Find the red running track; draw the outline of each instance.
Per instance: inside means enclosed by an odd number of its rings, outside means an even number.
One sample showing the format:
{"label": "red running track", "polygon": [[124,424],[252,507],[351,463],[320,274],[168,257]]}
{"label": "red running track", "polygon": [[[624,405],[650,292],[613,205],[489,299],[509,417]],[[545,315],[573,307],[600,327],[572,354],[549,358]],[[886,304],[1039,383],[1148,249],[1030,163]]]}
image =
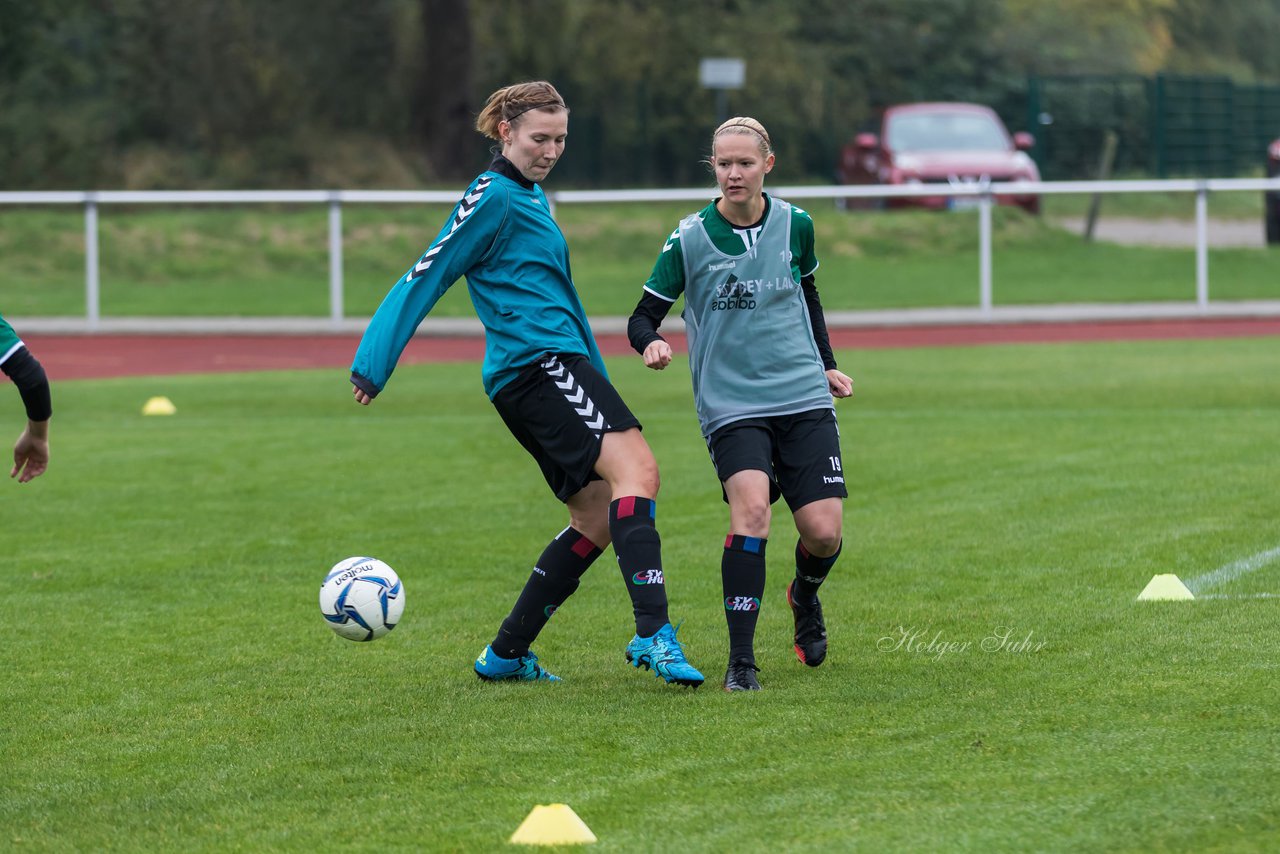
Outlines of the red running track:
{"label": "red running track", "polygon": [[[344,369],[349,365],[358,341],[354,337],[327,335],[23,335],[23,339],[54,381],[108,377],[320,368]],[[854,328],[830,329],[831,344],[838,349],[866,349],[1032,343],[1280,336],[1280,318],[1269,319],[1234,319]],[[481,337],[415,337],[406,349],[399,364],[453,361],[480,361],[485,343]],[[605,335],[598,338],[602,351],[608,355],[632,354],[624,335]],[[668,336],[677,352],[685,350],[683,334]]]}

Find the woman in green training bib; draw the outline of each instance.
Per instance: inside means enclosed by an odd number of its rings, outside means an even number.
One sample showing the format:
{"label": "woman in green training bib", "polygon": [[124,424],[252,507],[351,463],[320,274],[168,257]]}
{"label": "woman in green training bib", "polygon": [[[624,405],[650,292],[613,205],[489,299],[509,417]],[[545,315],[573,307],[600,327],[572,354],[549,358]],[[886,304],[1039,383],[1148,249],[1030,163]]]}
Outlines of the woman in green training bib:
{"label": "woman in green training bib", "polygon": [[833,398],[852,394],[852,380],[838,369],[831,350],[814,274],[817,268],[813,223],[808,213],[762,191],[765,177],[776,161],[767,130],[754,118],[738,117],[724,122],[713,134],[710,162],[721,195],[704,209],[683,219],[664,245],[628,325],[629,341],[651,369],[662,370],[672,361],[672,349],[657,329],[681,294],[697,415],[731,515],[720,569],[729,637],[729,661],[724,686],[728,691],[759,690],[754,650],[755,627],[765,588],[765,555],[773,502],[784,496],[793,514],[799,537],[795,547],[795,576],[785,592],[795,620],[794,647],[799,660],[810,667],[821,664],[827,653],[826,627],[817,593],[841,551],[843,498],[847,498]]}

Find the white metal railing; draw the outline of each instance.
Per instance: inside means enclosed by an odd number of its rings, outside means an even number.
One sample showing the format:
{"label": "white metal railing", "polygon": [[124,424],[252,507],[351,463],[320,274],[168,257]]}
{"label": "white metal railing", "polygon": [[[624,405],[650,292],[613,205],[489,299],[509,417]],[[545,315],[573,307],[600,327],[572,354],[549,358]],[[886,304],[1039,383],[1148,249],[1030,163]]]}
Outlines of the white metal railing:
{"label": "white metal railing", "polygon": [[[768,188],[770,193],[785,199],[826,199],[946,197],[974,199],[979,212],[979,304],[981,316],[990,318],[993,305],[991,212],[997,196],[1136,193],[1195,193],[1195,236],[1196,306],[1204,312],[1209,306],[1207,197],[1210,192],[1257,191],[1280,192],[1280,176],[1266,179],[1195,179],[1035,182],[987,182],[963,184],[785,186]],[[100,326],[100,292],[98,238],[98,205],[125,204],[328,204],[328,227],[330,322],[337,328],[344,320],[342,209],[343,204],[455,204],[463,191],[304,190],[300,191],[39,191],[0,192],[0,205],[82,205],[85,210],[85,281],[87,329],[94,331]],[[558,204],[684,201],[708,201],[715,193],[712,187],[674,189],[598,190],[570,190],[546,192],[553,211]]]}

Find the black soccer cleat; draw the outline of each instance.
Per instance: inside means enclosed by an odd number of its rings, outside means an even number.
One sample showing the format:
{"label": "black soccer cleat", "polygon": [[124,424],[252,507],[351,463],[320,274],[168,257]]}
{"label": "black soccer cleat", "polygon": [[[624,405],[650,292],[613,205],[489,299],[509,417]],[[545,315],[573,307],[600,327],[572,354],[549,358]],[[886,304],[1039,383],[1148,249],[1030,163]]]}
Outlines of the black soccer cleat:
{"label": "black soccer cleat", "polygon": [[808,666],[817,667],[824,661],[827,653],[827,637],[821,604],[816,598],[812,605],[799,604],[793,597],[794,580],[786,589],[786,597],[793,614],[795,626],[794,648],[799,661]]}
{"label": "black soccer cleat", "polygon": [[730,692],[737,691],[760,691],[761,687],[755,675],[759,670],[751,659],[739,658],[731,661],[726,672],[723,689]]}

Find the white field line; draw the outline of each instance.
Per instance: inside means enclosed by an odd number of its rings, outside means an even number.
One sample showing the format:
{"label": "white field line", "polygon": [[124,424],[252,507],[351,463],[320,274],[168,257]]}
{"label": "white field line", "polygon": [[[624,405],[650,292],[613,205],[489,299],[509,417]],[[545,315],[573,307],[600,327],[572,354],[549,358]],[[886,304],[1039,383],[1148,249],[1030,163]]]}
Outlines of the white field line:
{"label": "white field line", "polygon": [[1280,547],[1276,547],[1221,567],[1185,582],[1186,587],[1198,597],[1202,591],[1236,579],[1268,564],[1280,557]]}

